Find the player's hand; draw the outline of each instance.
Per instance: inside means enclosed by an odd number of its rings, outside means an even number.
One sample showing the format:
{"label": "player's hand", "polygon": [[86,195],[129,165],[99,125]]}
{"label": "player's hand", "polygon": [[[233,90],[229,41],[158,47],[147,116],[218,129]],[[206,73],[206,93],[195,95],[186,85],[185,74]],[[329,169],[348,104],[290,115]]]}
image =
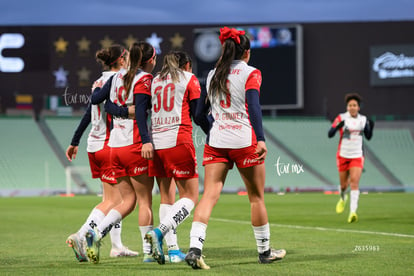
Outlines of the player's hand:
{"label": "player's hand", "polygon": [[255,154],[256,152],[258,155],[259,156],[255,159],[259,161],[264,161],[266,157],[267,153],[267,149],[266,145],[264,141],[258,141]]}
{"label": "player's hand", "polygon": [[336,129],[339,129],[343,127],[345,123],[344,119],[343,121],[339,122],[336,127]]}
{"label": "player's hand", "polygon": [[130,105],[132,106],[128,106],[128,118],[131,119],[135,119],[135,105]]}
{"label": "player's hand", "polygon": [[70,145],[67,149],[66,152],[66,156],[69,161],[72,161],[72,159],[75,159],[78,151],[78,146],[74,146]]}
{"label": "player's hand", "polygon": [[94,88],[100,87],[98,88],[102,88],[103,84],[104,84],[102,80],[98,80],[100,81],[95,81],[92,87],[92,92],[96,89]]}
{"label": "player's hand", "polygon": [[149,160],[152,160],[153,158],[154,151],[152,143],[149,142],[142,145],[141,154],[142,157]]}

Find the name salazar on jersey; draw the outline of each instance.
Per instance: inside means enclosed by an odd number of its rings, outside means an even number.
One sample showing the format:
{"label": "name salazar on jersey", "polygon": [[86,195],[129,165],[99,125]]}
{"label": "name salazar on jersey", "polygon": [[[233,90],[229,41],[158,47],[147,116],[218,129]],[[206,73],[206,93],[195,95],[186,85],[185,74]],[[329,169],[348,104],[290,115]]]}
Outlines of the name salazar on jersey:
{"label": "name salazar on jersey", "polygon": [[151,121],[153,126],[162,125],[169,125],[180,124],[181,122],[180,117],[178,116],[171,116],[169,117],[159,117],[151,118]]}

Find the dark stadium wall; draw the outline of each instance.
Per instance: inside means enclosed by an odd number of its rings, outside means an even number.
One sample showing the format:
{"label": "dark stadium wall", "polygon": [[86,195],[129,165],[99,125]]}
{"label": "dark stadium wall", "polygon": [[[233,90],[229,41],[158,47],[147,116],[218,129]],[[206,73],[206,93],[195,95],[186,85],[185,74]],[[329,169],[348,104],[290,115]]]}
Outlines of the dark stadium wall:
{"label": "dark stadium wall", "polygon": [[[331,23],[303,24],[304,48],[304,109],[279,111],[278,114],[322,116],[332,119],[339,113],[345,111],[344,94],[351,92],[357,92],[361,94],[365,102],[362,107],[361,113],[381,119],[387,118],[404,119],[414,119],[414,109],[412,105],[414,98],[414,85],[388,86],[370,86],[370,47],[376,45],[411,44],[414,48],[414,22],[378,22],[376,23]],[[410,68],[414,70],[414,65]]]}
{"label": "dark stadium wall", "polygon": [[[414,85],[370,86],[370,47],[377,45],[414,45],[414,21],[401,22],[333,23],[310,23],[302,24],[303,36],[303,81],[304,103],[303,109],[277,110],[277,115],[322,116],[331,119],[337,114],[345,110],[343,99],[347,92],[359,92],[365,100],[362,113],[380,118],[391,115],[396,118],[409,119],[414,118],[414,110],[411,105],[414,100]],[[26,45],[21,49],[3,49],[2,56],[7,57],[22,56],[27,66],[22,73],[10,73],[0,72],[0,112],[16,107],[16,95],[25,94],[33,94],[35,108],[46,103],[44,99],[51,95],[57,95],[62,103],[65,91],[75,96],[90,94],[90,85],[100,74],[101,69],[94,59],[94,52],[100,48],[105,37],[110,38],[114,43],[125,44],[128,36],[143,41],[154,33],[163,38],[162,45],[162,52],[157,61],[158,65],[154,72],[159,71],[159,66],[162,62],[163,54],[172,49],[179,49],[189,52],[194,60],[194,29],[200,28],[219,27],[208,25],[152,25],[150,26],[60,26],[0,27],[0,35],[7,33],[23,33],[26,38]],[[68,84],[57,88],[54,74],[62,64],[68,72]],[[66,50],[59,52],[55,44],[61,36],[68,42]],[[79,42],[84,35],[90,43],[86,50],[81,51]],[[76,102],[70,104],[75,109],[82,109],[86,104],[76,97]],[[277,75],[273,80],[263,79],[264,83],[270,81],[277,83]],[[177,39],[176,34],[184,40]],[[87,78],[80,79],[81,74]],[[284,93],[282,90],[275,93]],[[268,25],[277,23],[265,23]]]}

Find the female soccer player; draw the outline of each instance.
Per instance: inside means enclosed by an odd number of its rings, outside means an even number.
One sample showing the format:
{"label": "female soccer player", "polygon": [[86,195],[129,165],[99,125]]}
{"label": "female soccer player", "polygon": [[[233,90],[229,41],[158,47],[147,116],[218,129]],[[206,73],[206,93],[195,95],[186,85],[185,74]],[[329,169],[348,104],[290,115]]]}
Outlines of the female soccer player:
{"label": "female soccer player", "polygon": [[[101,240],[111,229],[118,222],[132,212],[138,203],[139,209],[139,215],[138,220],[143,238],[149,227],[153,225],[152,209],[151,208],[152,200],[153,178],[148,176],[148,160],[141,156],[141,152],[146,143],[149,143],[150,139],[140,134],[147,122],[146,105],[142,100],[142,96],[150,93],[152,77],[151,73],[156,63],[155,49],[147,42],[133,43],[130,49],[128,70],[122,69],[111,78],[107,82],[102,89],[96,89],[91,98],[92,104],[97,104],[109,98],[114,103],[120,106],[130,106],[135,104],[135,119],[127,119],[119,117],[114,117],[108,145],[111,149],[111,162],[113,174],[117,181],[117,185],[122,197],[122,202],[110,210],[106,217],[93,229],[86,234],[88,258],[95,263],[99,263],[99,253]],[[143,242],[145,262],[146,247]]]}
{"label": "female soccer player", "polygon": [[[75,132],[70,145],[65,152],[69,162],[76,158],[79,142],[82,135],[90,123],[92,123],[92,127],[89,133],[87,147],[89,161],[93,178],[100,178],[102,182],[103,192],[102,202],[97,205],[91,212],[89,216],[78,232],[71,235],[67,238],[66,243],[73,249],[75,256],[80,262],[87,261],[85,245],[85,235],[88,230],[100,223],[108,212],[122,200],[121,196],[116,185],[116,181],[113,177],[109,159],[110,150],[107,144],[109,139],[109,134],[108,127],[109,123],[107,115],[103,108],[104,104],[97,105],[89,105],[78,127]],[[98,83],[105,82],[121,68],[125,67],[128,54],[125,48],[119,45],[114,45],[106,49],[99,50],[96,54],[96,58],[106,71],[103,72],[101,77],[95,82],[93,88]],[[121,237],[121,221],[114,226],[111,235],[112,248],[109,257],[132,256],[137,256],[138,252],[130,250],[122,244]],[[119,108],[119,112],[123,113],[123,116],[128,117],[128,108]]]}
{"label": "female soccer player", "polygon": [[207,79],[207,92],[202,91],[197,109],[196,122],[209,122],[210,111],[213,119],[211,128],[208,133],[207,140],[204,150],[203,164],[205,168],[204,191],[202,197],[195,210],[190,236],[190,248],[185,261],[195,269],[209,269],[202,257],[202,251],[206,235],[207,226],[212,210],[220,196],[228,170],[232,168],[235,163],[247,189],[251,210],[251,221],[259,255],[259,263],[270,263],[283,258],[287,252],[283,249],[277,250],[270,248],[270,230],[266,207],[264,201],[265,169],[264,162],[267,152],[262,125],[261,107],[259,101],[259,93],[262,80],[260,71],[247,64],[250,58],[250,42],[244,32],[225,27],[220,29],[220,40],[222,44],[222,53],[214,69],[209,72]]}
{"label": "female soccer player", "polygon": [[340,198],[336,206],[336,211],[338,214],[343,212],[348,198],[346,191],[349,185],[351,187],[350,196],[350,212],[348,218],[348,224],[359,220],[356,212],[358,207],[359,193],[359,183],[364,164],[363,141],[363,134],[368,140],[372,139],[374,124],[373,120],[367,120],[366,116],[359,114],[360,109],[361,97],[356,93],[350,93],[345,96],[345,100],[347,112],[338,115],[334,121],[328,133],[328,137],[332,138],[339,129],[340,135],[339,144],[337,152],[337,165],[339,173],[340,187]]}
{"label": "female soccer player", "polygon": [[164,264],[165,260],[162,245],[163,238],[168,237],[168,233],[172,231],[188,217],[198,199],[198,177],[195,150],[192,139],[192,126],[191,115],[194,115],[197,102],[200,95],[200,85],[195,75],[190,72],[191,64],[187,54],[181,52],[171,52],[165,55],[161,72],[157,74],[152,83],[151,95],[148,95],[152,103],[151,124],[152,145],[142,152],[150,160],[150,175],[156,176],[160,190],[169,190],[173,178],[178,188],[180,199],[171,206],[160,219],[160,226],[147,233],[146,238],[152,245],[153,256],[159,264]]}

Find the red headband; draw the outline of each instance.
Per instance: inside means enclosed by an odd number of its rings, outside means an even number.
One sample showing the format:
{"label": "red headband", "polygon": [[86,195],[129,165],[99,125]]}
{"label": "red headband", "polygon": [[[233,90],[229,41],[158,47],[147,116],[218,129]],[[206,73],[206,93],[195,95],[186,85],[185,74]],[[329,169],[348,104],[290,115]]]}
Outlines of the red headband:
{"label": "red headband", "polygon": [[230,38],[234,40],[237,44],[240,44],[240,35],[244,35],[245,33],[245,31],[240,31],[236,29],[232,28],[231,29],[227,27],[222,27],[224,28],[220,28],[220,34],[219,38],[221,42],[221,44],[224,44],[225,40],[229,39]]}
{"label": "red headband", "polygon": [[144,62],[147,63],[152,59],[155,57],[156,53],[156,50],[153,46],[153,54],[150,59],[149,59],[146,61]]}
{"label": "red headband", "polygon": [[109,64],[111,65],[115,64],[118,60],[122,58],[126,51],[124,48],[123,51],[119,57],[114,61]]}

